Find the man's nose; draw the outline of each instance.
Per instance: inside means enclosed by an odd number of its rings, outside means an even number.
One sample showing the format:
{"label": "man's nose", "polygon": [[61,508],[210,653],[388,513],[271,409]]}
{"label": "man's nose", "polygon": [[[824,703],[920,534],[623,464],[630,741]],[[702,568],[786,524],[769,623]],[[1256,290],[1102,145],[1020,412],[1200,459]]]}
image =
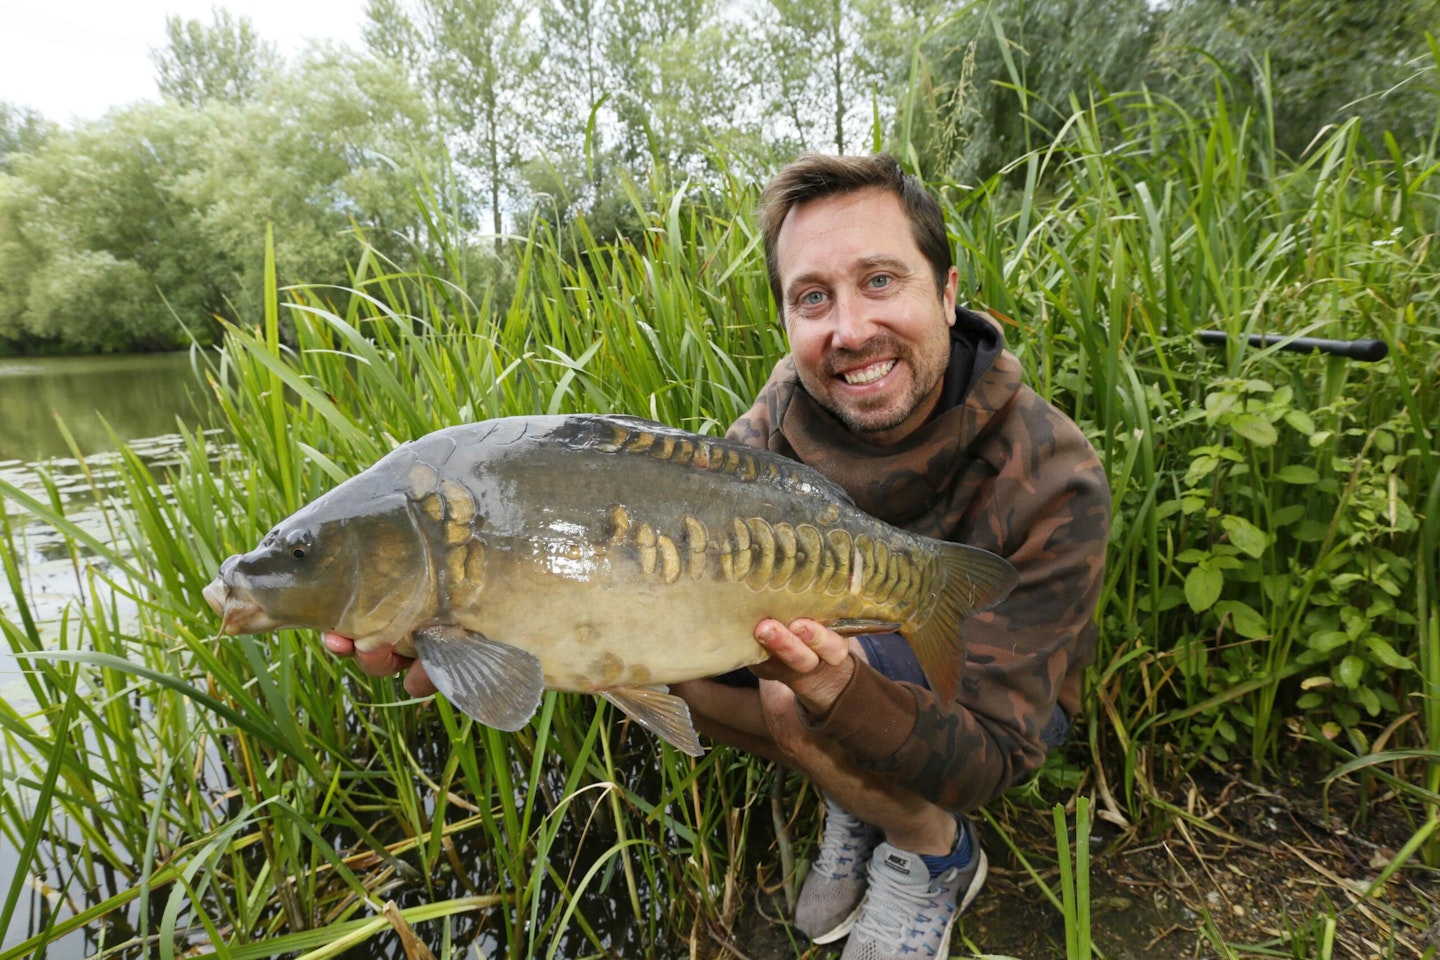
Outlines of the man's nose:
{"label": "man's nose", "polygon": [[833,334],[834,346],[844,349],[854,349],[866,343],[874,333],[874,319],[871,314],[868,302],[853,293],[841,292],[836,297],[834,312],[834,327]]}

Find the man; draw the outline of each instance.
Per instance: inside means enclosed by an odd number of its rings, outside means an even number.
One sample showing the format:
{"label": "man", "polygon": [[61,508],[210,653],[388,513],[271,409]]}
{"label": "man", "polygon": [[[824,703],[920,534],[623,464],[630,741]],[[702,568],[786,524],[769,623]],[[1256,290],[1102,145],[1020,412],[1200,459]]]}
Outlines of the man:
{"label": "man", "polygon": [[[826,796],[827,815],[820,850],[801,892],[795,924],[820,944],[848,935],[844,960],[946,955],[953,923],[982,886],[987,864],[969,813],[1033,771],[1064,737],[1079,703],[1081,670],[1094,658],[1094,606],[1101,588],[1110,499],[1101,466],[1077,426],[1020,382],[1019,366],[992,320],[956,306],[958,279],[939,206],[891,157],[805,156],[778,173],[761,196],[761,221],[769,280],[791,347],[750,410],[730,429],[730,436],[801,459],[842,485],[863,509],[898,526],[990,550],[1010,559],[1021,579],[1007,601],[967,621],[968,656],[955,702],[939,703],[904,640],[893,635],[845,639],[812,620],[761,621],[754,634],[771,659],[725,677],[676,685],[703,734],[800,769]],[[362,667],[376,676],[394,672],[409,662],[382,650],[363,657]],[[421,671],[413,666],[405,687],[417,696],[434,691]],[[354,652],[346,639],[327,634],[326,645],[342,655]]]}

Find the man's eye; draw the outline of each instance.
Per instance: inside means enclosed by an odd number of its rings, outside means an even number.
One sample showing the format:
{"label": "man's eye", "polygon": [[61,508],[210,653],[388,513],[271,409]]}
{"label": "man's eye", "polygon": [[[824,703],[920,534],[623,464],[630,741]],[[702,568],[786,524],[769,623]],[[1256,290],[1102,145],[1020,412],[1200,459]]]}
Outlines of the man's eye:
{"label": "man's eye", "polygon": [[893,281],[893,277],[883,274],[870,278],[869,283],[870,288],[881,289],[888,287]]}
{"label": "man's eye", "polygon": [[801,295],[798,301],[799,305],[808,307],[818,305],[824,301],[825,297],[822,291],[812,290]]}

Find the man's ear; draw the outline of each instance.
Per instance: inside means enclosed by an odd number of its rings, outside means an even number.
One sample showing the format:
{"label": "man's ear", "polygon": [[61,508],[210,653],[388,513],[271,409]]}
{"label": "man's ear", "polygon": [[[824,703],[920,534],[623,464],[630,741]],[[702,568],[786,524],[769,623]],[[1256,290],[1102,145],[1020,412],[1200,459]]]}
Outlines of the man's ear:
{"label": "man's ear", "polygon": [[945,286],[942,292],[942,301],[947,325],[952,326],[955,321],[956,303],[959,279],[958,268],[952,265],[949,269],[946,278]]}

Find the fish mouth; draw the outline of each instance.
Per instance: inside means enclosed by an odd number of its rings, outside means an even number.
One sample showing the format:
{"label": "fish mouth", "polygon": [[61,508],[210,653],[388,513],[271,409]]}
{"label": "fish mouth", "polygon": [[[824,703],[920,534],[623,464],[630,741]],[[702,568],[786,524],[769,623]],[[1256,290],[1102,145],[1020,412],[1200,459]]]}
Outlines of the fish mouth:
{"label": "fish mouth", "polygon": [[260,605],[253,600],[241,595],[237,590],[218,576],[201,593],[214,612],[222,617],[221,634],[234,635],[259,632],[274,629],[281,626],[281,622],[266,614]]}

